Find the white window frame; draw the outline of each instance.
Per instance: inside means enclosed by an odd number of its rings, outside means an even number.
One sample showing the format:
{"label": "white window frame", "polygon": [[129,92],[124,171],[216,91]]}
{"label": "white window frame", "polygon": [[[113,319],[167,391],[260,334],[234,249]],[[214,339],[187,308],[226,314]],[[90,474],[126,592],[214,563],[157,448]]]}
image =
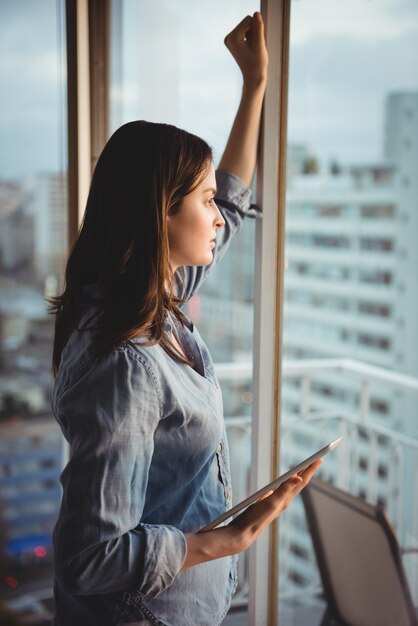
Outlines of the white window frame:
{"label": "white window frame", "polygon": [[107,140],[108,116],[108,87],[109,65],[108,58],[109,0],[66,0],[67,64],[68,143],[69,243],[71,248],[82,220],[90,186],[91,176],[100,153]]}
{"label": "white window frame", "polygon": [[77,234],[82,218],[90,184],[91,174],[90,102],[89,39],[88,0],[66,0],[67,65],[67,100],[68,122],[68,193],[69,229],[68,236],[70,249]]}
{"label": "white window frame", "polygon": [[[257,201],[263,208],[263,218],[257,226],[254,309],[254,354],[253,377],[254,399],[253,403],[251,467],[252,489],[256,490],[276,477],[279,473],[280,400],[281,386],[283,286],[284,268],[285,200],[285,175],[287,136],[287,100],[290,11],[290,0],[261,0],[261,10],[266,26],[266,38],[269,57],[269,75],[264,106],[261,143],[257,179]],[[254,626],[276,626],[278,619],[278,524],[274,523],[259,538],[250,550],[249,578],[250,582],[249,605],[249,625]]]}

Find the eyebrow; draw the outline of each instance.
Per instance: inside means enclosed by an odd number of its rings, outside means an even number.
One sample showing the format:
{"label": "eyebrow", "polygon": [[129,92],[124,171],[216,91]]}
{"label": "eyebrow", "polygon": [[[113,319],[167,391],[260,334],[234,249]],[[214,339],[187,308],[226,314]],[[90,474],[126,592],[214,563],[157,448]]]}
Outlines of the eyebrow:
{"label": "eyebrow", "polygon": [[217,189],[216,189],[212,187],[206,189],[202,192],[204,193],[209,192],[209,191],[213,193],[215,195],[217,193]]}

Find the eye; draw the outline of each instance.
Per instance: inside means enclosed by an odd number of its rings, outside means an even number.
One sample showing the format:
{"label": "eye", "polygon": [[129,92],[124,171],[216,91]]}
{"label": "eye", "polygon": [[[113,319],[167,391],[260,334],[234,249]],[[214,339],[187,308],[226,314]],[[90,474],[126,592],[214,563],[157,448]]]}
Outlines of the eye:
{"label": "eye", "polygon": [[215,197],[213,197],[208,200],[208,204],[212,206],[213,205],[215,204]]}

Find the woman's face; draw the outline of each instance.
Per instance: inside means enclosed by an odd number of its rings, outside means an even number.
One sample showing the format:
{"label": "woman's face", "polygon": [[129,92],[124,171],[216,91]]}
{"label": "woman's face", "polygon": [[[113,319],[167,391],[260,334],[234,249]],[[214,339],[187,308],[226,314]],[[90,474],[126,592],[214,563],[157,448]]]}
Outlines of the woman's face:
{"label": "woman's face", "polygon": [[179,209],[175,214],[167,216],[170,261],[173,272],[179,267],[187,265],[194,266],[207,265],[211,263],[213,257],[212,252],[215,246],[216,230],[225,224],[224,220],[215,203],[214,198],[216,191],[216,183],[214,166],[212,162],[207,172],[197,187],[183,199]]}

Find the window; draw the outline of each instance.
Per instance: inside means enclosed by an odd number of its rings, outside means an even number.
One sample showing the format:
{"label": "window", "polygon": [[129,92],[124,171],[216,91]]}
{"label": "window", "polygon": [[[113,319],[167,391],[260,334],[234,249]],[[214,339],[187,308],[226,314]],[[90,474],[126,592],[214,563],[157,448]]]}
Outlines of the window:
{"label": "window", "polygon": [[387,350],[391,347],[391,342],[388,338],[380,336],[369,334],[359,333],[357,338],[358,344],[365,346],[369,346],[373,348],[377,348],[383,350]]}
{"label": "window", "polygon": [[61,497],[59,475],[61,470],[62,442],[60,432],[51,415],[50,400],[53,320],[47,313],[46,297],[56,295],[62,284],[62,275],[67,249],[67,215],[64,3],[59,0],[21,3],[5,0],[0,4],[0,80],[2,96],[0,106],[0,462],[0,513],[2,524],[1,551],[5,556],[0,579],[1,597],[18,595],[24,587],[27,593],[42,584],[45,589],[51,586],[52,532]]}
{"label": "window", "polygon": [[[416,396],[403,390],[398,397],[397,382],[405,374],[418,380],[415,338],[418,334],[416,310],[418,252],[415,241],[418,224],[414,207],[418,206],[416,160],[413,156],[418,128],[418,77],[411,60],[418,66],[418,6],[411,0],[404,2],[401,16],[396,0],[374,3],[363,0],[333,4],[331,12],[328,0],[293,0],[291,7],[287,154],[291,157],[286,193],[286,257],[288,264],[284,277],[283,352],[282,394],[287,406],[294,406],[282,419],[282,467],[288,467],[292,455],[302,458],[339,433],[350,432],[344,450],[326,459],[322,468],[327,480],[333,476],[338,487],[383,504],[399,536],[418,541],[418,530],[412,513],[418,503],[411,503],[411,494],[416,492]],[[281,613],[289,624],[289,597],[294,596],[294,623],[298,623],[297,604],[315,601],[297,593],[304,580],[315,580],[315,561],[298,559],[297,569],[294,558],[305,550],[306,536],[295,530],[294,519],[284,518],[280,525],[281,536],[279,597],[283,594]],[[298,360],[301,366],[299,391],[295,391],[294,380]],[[310,421],[301,421],[301,406],[310,413]],[[379,428],[390,429],[390,437],[379,438]],[[292,379],[285,374],[288,360],[291,364]],[[393,485],[402,486],[395,495]]]}
{"label": "window", "polygon": [[[259,4],[249,1],[197,3],[156,1],[112,0],[110,4],[110,80],[108,97],[109,113],[109,134],[122,124],[135,119],[171,123],[203,137],[214,149],[215,163],[220,160],[241,94],[242,81],[240,72],[223,43],[224,37],[243,17],[259,9]],[[250,429],[253,398],[251,382],[251,368],[253,356],[253,328],[255,221],[248,219],[234,239],[222,264],[209,275],[204,285],[188,304],[186,312],[192,319],[210,349],[215,365],[227,363],[230,368],[245,366],[246,370],[239,379],[229,380],[220,376],[230,452],[234,500],[238,501],[248,495],[249,483],[251,436]],[[244,571],[246,567],[244,558],[241,566],[238,592],[245,586]],[[240,418],[240,426],[233,421]]]}
{"label": "window", "polygon": [[382,303],[368,302],[360,301],[358,304],[358,309],[360,313],[364,313],[370,315],[381,317],[389,317],[391,312],[391,308],[387,305],[381,304]]}
{"label": "window", "polygon": [[390,239],[386,238],[380,238],[364,237],[360,239],[360,249],[364,250],[377,251],[382,251],[386,252],[390,251],[394,249],[394,241]]}
{"label": "window", "polygon": [[367,206],[361,206],[361,216],[365,218],[378,219],[386,218],[387,219],[391,219],[395,217],[395,206],[391,205],[373,205]]}

